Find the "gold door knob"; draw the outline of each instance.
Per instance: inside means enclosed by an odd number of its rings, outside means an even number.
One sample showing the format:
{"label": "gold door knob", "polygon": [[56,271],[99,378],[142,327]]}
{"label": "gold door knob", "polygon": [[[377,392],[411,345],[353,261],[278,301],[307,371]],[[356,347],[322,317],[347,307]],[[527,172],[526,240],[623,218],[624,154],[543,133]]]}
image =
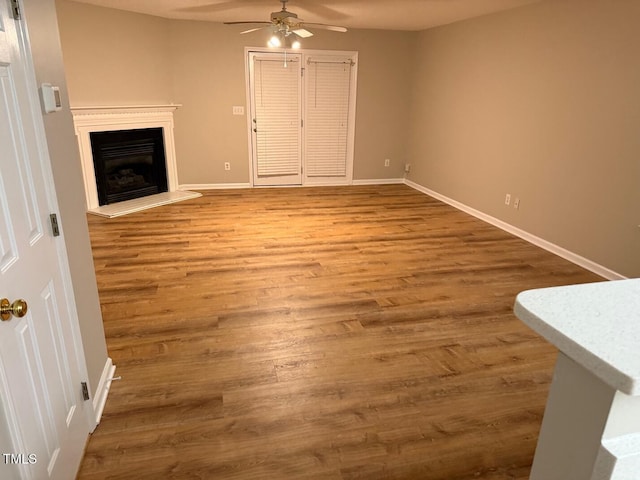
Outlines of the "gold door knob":
{"label": "gold door knob", "polygon": [[3,321],[10,320],[11,316],[15,316],[19,318],[23,317],[27,313],[28,307],[27,303],[24,299],[19,299],[10,304],[9,300],[5,298],[0,300],[0,317]]}

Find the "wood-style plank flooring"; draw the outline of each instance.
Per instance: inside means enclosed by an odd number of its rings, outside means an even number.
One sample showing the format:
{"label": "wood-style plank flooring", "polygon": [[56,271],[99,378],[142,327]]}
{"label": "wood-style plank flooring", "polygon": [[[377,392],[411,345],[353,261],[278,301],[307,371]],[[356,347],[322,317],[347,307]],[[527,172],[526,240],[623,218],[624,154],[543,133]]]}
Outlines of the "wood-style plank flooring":
{"label": "wood-style plank flooring", "polygon": [[481,479],[527,479],[557,351],[512,315],[515,295],[524,289],[601,280],[598,276],[403,185],[323,188],[284,188],[205,192],[204,197],[113,219],[88,217],[108,348],[122,380],[113,384],[101,424],[91,436],[78,479],[92,479],[423,479],[434,480]]}

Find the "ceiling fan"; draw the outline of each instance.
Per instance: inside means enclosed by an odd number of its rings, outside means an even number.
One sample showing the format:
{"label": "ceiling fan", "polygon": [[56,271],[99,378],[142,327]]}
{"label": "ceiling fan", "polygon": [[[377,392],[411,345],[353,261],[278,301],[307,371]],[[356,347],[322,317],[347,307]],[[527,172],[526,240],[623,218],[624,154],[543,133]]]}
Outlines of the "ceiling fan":
{"label": "ceiling fan", "polygon": [[299,48],[298,37],[305,38],[313,36],[313,33],[304,27],[328,30],[338,32],[345,32],[348,30],[344,27],[319,23],[312,23],[306,22],[299,18],[297,14],[288,11],[286,5],[289,0],[280,0],[282,4],[282,9],[277,12],[271,12],[270,21],[245,21],[223,22],[228,25],[239,24],[265,25],[259,27],[251,28],[240,33],[245,34],[265,29],[273,29],[274,35],[268,44],[274,47],[280,47],[284,43],[291,40],[292,35],[294,40],[292,43],[293,48]]}

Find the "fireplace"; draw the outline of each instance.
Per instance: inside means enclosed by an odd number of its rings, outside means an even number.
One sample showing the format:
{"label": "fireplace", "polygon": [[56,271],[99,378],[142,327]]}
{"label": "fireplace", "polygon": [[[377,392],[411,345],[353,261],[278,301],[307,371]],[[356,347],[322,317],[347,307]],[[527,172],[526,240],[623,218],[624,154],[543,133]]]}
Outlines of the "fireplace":
{"label": "fireplace", "polygon": [[101,206],[156,194],[168,191],[167,184],[167,170],[162,128],[146,128],[138,129],[91,132],[90,137],[99,205]]}
{"label": "fireplace", "polygon": [[[85,189],[87,212],[109,218],[196,197],[202,194],[179,189],[173,131],[174,127],[173,112],[181,105],[171,105],[71,107],[77,137]],[[140,143],[132,147],[128,139],[114,143],[125,143],[119,146],[101,145],[102,136],[109,137],[113,134],[116,138],[124,131],[140,132],[140,137],[133,137],[133,143]],[[164,175],[154,170],[163,163],[156,161],[156,150],[164,154]],[[140,195],[145,195],[124,201],[125,195]],[[103,165],[95,164],[94,153],[100,158]],[[149,131],[156,131],[150,138]],[[102,187],[97,186],[102,181]],[[160,193],[150,193],[156,190]]]}

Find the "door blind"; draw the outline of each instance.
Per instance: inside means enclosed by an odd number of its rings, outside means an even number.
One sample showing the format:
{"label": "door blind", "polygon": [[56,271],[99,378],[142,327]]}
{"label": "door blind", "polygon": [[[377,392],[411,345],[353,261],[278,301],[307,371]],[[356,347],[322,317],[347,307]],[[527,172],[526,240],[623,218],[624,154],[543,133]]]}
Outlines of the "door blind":
{"label": "door blind", "polygon": [[351,61],[334,61],[310,59],[307,65],[306,79],[305,146],[306,176],[313,177],[346,176],[348,149],[348,128],[350,97],[351,67]]}
{"label": "door blind", "polygon": [[257,165],[257,172],[259,176],[293,175],[300,173],[300,131],[299,66],[299,62],[293,59],[285,64],[281,59],[273,60],[256,58],[254,63],[255,117]]}

